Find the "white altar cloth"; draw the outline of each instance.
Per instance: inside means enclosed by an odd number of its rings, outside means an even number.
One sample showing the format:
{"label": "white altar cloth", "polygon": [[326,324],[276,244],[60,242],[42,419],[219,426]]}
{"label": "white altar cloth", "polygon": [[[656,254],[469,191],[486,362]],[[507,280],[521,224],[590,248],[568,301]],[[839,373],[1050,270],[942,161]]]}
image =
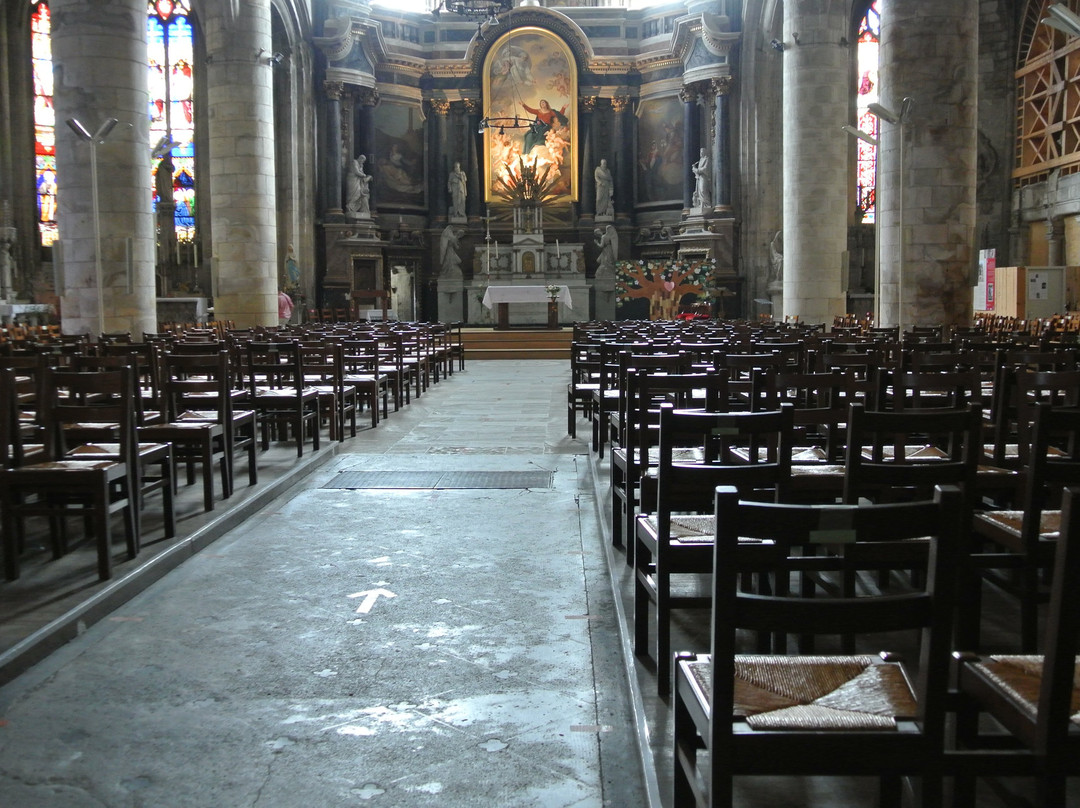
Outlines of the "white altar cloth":
{"label": "white altar cloth", "polygon": [[[490,310],[496,303],[541,302],[548,302],[550,298],[546,286],[488,286],[481,303]],[[568,286],[560,285],[560,291],[556,299],[560,303],[569,309],[573,309],[571,297]]]}

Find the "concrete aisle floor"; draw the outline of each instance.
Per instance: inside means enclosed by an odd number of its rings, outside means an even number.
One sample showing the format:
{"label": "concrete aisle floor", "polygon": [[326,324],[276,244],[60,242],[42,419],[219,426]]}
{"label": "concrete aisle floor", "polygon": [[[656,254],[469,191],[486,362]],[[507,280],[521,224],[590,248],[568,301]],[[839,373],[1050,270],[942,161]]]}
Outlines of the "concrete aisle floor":
{"label": "concrete aisle floor", "polygon": [[[565,436],[565,361],[472,362],[379,426],[340,446],[336,457],[68,644],[0,689],[0,805],[21,808],[103,806],[491,806],[644,806],[650,801],[635,732],[636,727],[584,442]],[[468,489],[355,489],[334,487],[346,471],[550,472],[551,487]]]}

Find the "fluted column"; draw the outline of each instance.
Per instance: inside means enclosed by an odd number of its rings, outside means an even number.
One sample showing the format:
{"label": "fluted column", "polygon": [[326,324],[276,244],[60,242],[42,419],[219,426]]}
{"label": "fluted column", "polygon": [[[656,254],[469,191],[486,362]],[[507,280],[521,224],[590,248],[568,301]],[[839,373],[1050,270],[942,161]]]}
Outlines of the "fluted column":
{"label": "fluted column", "polygon": [[579,103],[580,129],[583,135],[583,140],[581,174],[580,211],[582,215],[592,217],[595,213],[595,182],[593,174],[596,161],[596,149],[594,128],[594,120],[598,100],[597,96],[587,96],[581,98]]}
{"label": "fluted column", "polygon": [[450,102],[442,99],[430,99],[429,108],[434,117],[434,125],[431,129],[433,136],[430,152],[432,156],[432,164],[430,168],[431,185],[428,198],[434,202],[430,207],[436,220],[446,221],[449,215],[447,192],[448,170],[445,164],[445,152],[448,133],[448,116],[450,109]]}
{"label": "fluted column", "polygon": [[881,122],[880,177],[880,204],[882,320],[888,324],[967,324],[971,318],[972,296],[969,281],[973,261],[977,167],[977,107],[979,0],[940,3],[935,0],[907,0],[889,5],[888,14],[882,14],[881,101],[895,112],[902,108],[904,97],[912,100],[907,124]]}
{"label": "fluted column", "polygon": [[847,31],[848,22],[843,4],[822,0],[784,3],[783,102],[783,140],[784,144],[783,217],[784,263],[783,274],[783,315],[797,315],[802,322],[832,324],[834,316],[844,314],[847,308],[843,279],[843,258],[847,245],[849,172],[847,140],[840,127],[848,122],[850,105],[849,50],[838,44]]}
{"label": "fluted column", "polygon": [[343,205],[343,164],[341,144],[341,98],[343,90],[342,82],[328,81],[323,84],[326,96],[327,124],[325,151],[327,168],[325,205],[328,214],[334,216],[342,216],[344,212]]}
{"label": "fluted column", "polygon": [[482,165],[479,158],[478,144],[481,136],[477,133],[482,111],[480,103],[477,99],[468,99],[463,102],[466,117],[465,122],[467,143],[466,150],[466,171],[468,179],[468,191],[466,199],[466,214],[471,219],[482,216],[483,187],[481,181]]}
{"label": "fluted column", "polygon": [[617,216],[632,209],[631,196],[633,185],[633,176],[632,172],[634,156],[632,146],[633,141],[631,137],[632,128],[629,123],[631,112],[631,99],[627,96],[615,96],[611,100],[614,115],[613,128],[613,142],[617,147],[613,156],[614,196],[614,209]]}
{"label": "fluted column", "polygon": [[683,87],[678,94],[683,103],[684,163],[683,171],[684,185],[684,209],[688,211],[692,204],[695,182],[691,169],[692,164],[698,160],[700,145],[700,130],[697,112],[698,94],[696,90],[690,87]]}
{"label": "fluted column", "polygon": [[209,142],[209,154],[215,317],[236,322],[236,326],[277,325],[277,247],[272,66],[257,54],[272,52],[270,0],[237,0],[232,12],[218,4],[207,4],[204,26],[208,54],[207,75]]}
{"label": "fluted column", "polygon": [[[62,298],[62,326],[65,332],[98,334],[100,330],[133,332],[156,331],[153,222],[150,169],[147,73],[146,4],[141,0],[119,0],[105,4],[88,0],[51,0],[53,46],[59,234],[64,246],[65,293]],[[64,121],[75,118],[92,134],[110,117],[120,121],[103,142],[95,146],[76,136]],[[97,188],[92,187],[92,150],[97,156]],[[94,209],[95,189],[98,205],[99,240],[95,232]],[[96,256],[100,245],[100,298]]]}
{"label": "fluted column", "polygon": [[730,97],[733,81],[730,75],[712,80],[711,87],[715,97],[713,150],[716,168],[714,175],[715,186],[713,199],[715,208],[728,213],[731,208],[731,159],[729,118],[730,114]]}

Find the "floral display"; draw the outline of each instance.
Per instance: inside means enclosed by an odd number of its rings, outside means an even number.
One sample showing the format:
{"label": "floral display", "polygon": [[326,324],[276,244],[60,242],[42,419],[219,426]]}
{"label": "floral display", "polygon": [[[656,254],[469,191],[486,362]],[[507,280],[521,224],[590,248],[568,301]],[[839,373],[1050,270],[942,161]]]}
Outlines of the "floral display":
{"label": "floral display", "polygon": [[679,312],[679,307],[686,295],[695,295],[697,303],[709,301],[716,289],[715,273],[717,268],[714,260],[652,260],[641,259],[634,261],[616,261],[616,300],[618,307],[629,308],[635,300],[643,299],[649,302],[649,319],[675,319]]}
{"label": "floral display", "polygon": [[561,286],[552,284],[546,286],[546,291],[551,301],[555,301],[559,296],[561,292]]}

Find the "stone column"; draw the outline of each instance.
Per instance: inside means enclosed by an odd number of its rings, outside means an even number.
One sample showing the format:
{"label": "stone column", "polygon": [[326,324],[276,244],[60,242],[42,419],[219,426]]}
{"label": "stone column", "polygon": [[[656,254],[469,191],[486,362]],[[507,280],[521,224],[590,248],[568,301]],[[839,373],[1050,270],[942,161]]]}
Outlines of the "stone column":
{"label": "stone column", "polygon": [[429,108],[434,115],[433,139],[429,151],[432,162],[429,171],[431,185],[429,189],[429,199],[435,203],[431,206],[434,219],[447,221],[449,211],[447,193],[448,170],[445,165],[448,130],[448,116],[450,109],[450,101],[432,98],[429,102]]}
{"label": "stone column", "polygon": [[684,162],[683,174],[684,178],[684,210],[688,212],[692,204],[695,182],[691,167],[699,158],[700,144],[700,135],[697,108],[698,94],[696,90],[690,87],[683,87],[678,94],[683,104]]}
{"label": "stone column", "polygon": [[882,320],[888,325],[968,324],[971,314],[972,296],[969,284],[973,259],[977,165],[977,101],[979,2],[975,0],[942,3],[931,0],[911,0],[890,5],[889,14],[882,16],[881,78],[882,103],[894,111],[901,110],[904,98],[913,99],[907,124],[881,123],[879,178],[881,254]]}
{"label": "stone column", "polygon": [[731,160],[729,120],[730,114],[730,94],[734,81],[729,75],[711,80],[711,88],[715,96],[713,151],[715,156],[714,187],[714,208],[726,215],[731,215]]}
{"label": "stone column", "polygon": [[1065,234],[1063,223],[1060,219],[1048,216],[1047,221],[1046,238],[1048,243],[1047,256],[1047,266],[1061,266],[1065,263],[1063,259]]}
{"label": "stone column", "polygon": [[277,325],[277,244],[272,67],[259,53],[272,53],[270,0],[238,0],[234,14],[223,4],[209,4],[203,20],[208,59],[207,76],[209,142],[210,206],[213,240],[214,307],[216,319],[234,321],[237,326]]}
{"label": "stone column", "polygon": [[341,145],[341,99],[343,88],[342,82],[328,81],[323,84],[326,96],[327,124],[325,148],[327,172],[326,181],[326,208],[328,216],[339,217],[344,216],[343,199],[343,155]]}
{"label": "stone column", "polygon": [[478,145],[481,137],[478,133],[482,110],[479,100],[475,99],[466,99],[463,103],[466,116],[465,123],[465,129],[467,142],[465,171],[468,179],[466,203],[466,213],[469,219],[477,218],[483,215],[482,203],[484,196],[484,188],[481,181],[482,167]]}
{"label": "stone column", "polygon": [[847,311],[842,274],[847,238],[850,175],[847,137],[840,128],[848,122],[852,89],[848,49],[838,44],[849,28],[843,5],[823,0],[784,3],[783,102],[783,233],[784,248],[782,316],[797,315],[802,322],[832,324],[834,317]]}
{"label": "stone column", "polygon": [[598,98],[594,96],[581,97],[578,109],[580,117],[580,131],[583,137],[582,150],[581,181],[581,189],[579,205],[582,217],[591,217],[595,215],[595,184],[593,172],[597,162],[594,126],[594,120]]}
{"label": "stone column", "polygon": [[[53,0],[51,4],[56,130],[59,235],[63,243],[66,293],[62,299],[62,328],[68,333],[131,332],[135,335],[157,330],[154,267],[154,225],[152,211],[147,83],[146,4],[140,0],[120,0],[105,4],[91,0]],[[109,117],[120,121],[101,144],[93,145],[76,136],[65,120],[76,119],[93,135]],[[95,232],[91,153],[96,154],[99,240]],[[96,257],[100,246],[100,298]]]}
{"label": "stone column", "polygon": [[632,136],[633,128],[630,124],[631,104],[629,96],[615,96],[611,100],[614,115],[613,128],[613,143],[617,145],[613,158],[614,196],[614,207],[617,218],[620,212],[625,212],[633,208],[630,202],[633,185],[633,171],[635,150]]}

